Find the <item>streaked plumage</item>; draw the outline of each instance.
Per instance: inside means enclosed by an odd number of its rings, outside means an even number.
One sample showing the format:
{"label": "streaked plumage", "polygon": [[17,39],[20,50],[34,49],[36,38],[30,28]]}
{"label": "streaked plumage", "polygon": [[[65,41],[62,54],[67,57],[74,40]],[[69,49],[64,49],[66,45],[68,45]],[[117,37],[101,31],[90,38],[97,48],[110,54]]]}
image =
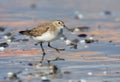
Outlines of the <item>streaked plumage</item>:
{"label": "streaked plumage", "polygon": [[43,52],[42,62],[43,61],[45,53],[44,49],[42,45],[43,42],[48,42],[48,46],[54,49],[56,49],[56,51],[60,52],[58,51],[62,49],[59,49],[55,48],[50,45],[50,42],[58,39],[63,35],[63,28],[67,28],[69,30],[64,24],[65,23],[59,20],[57,20],[52,22],[46,23],[45,23],[41,25],[30,30],[22,31],[19,32],[19,33],[30,36],[31,37],[38,42],[39,42]]}

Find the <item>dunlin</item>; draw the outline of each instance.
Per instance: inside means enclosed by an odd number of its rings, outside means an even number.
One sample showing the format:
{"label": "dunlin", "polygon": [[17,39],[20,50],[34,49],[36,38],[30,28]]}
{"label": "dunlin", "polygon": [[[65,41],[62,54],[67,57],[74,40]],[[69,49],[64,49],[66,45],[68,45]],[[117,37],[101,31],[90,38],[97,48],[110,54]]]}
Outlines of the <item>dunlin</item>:
{"label": "dunlin", "polygon": [[63,28],[66,28],[67,30],[71,30],[69,29],[65,26],[64,22],[60,20],[55,20],[57,21],[54,21],[42,24],[41,25],[34,28],[30,30],[21,31],[18,33],[22,34],[27,35],[31,37],[39,43],[41,47],[43,54],[41,62],[42,63],[44,59],[44,57],[46,54],[42,44],[44,42],[48,42],[48,47],[52,48],[59,52],[61,50],[65,50],[63,49],[58,49],[50,45],[50,42],[54,41],[60,38],[63,34]]}

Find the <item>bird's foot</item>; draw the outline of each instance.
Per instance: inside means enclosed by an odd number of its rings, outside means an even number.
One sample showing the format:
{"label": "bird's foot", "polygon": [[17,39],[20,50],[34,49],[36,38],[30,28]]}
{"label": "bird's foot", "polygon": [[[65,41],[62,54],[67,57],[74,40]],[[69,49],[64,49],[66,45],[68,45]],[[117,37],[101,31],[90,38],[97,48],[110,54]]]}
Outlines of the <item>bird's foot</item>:
{"label": "bird's foot", "polygon": [[47,60],[47,61],[50,66],[50,62],[52,61],[56,61],[60,60],[64,61],[65,59],[64,58],[56,57],[56,58],[51,60]]}
{"label": "bird's foot", "polygon": [[57,49],[56,47],[56,51],[58,52],[66,50],[64,49]]}

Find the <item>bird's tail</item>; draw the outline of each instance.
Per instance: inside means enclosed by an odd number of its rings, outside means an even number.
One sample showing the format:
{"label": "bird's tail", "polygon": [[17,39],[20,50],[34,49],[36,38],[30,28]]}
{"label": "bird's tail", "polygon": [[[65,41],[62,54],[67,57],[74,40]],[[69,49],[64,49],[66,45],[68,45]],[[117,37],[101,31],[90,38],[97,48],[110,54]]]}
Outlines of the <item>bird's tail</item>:
{"label": "bird's tail", "polygon": [[26,35],[30,35],[30,30],[25,30],[27,31],[19,31],[20,34]]}

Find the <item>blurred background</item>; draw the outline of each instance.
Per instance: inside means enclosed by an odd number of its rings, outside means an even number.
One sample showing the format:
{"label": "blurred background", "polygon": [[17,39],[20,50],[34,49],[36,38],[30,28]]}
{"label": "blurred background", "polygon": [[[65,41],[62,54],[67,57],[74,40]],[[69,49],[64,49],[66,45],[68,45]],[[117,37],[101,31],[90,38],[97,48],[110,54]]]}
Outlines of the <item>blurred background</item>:
{"label": "blurred background", "polygon": [[[105,21],[106,20],[104,14],[106,14],[106,13],[111,15],[111,14],[113,15],[107,18],[108,20],[112,18],[114,20],[117,15],[118,18],[120,11],[119,12],[120,7],[119,5],[120,1],[118,0],[4,0],[0,0],[0,25],[6,25],[10,22],[15,22],[20,23],[21,21],[24,22],[28,23],[28,22],[32,23],[29,21],[46,21],[60,19],[66,22],[66,21],[73,22],[78,22],[84,24],[84,23],[86,24],[88,20],[90,23],[89,19],[93,19],[90,21],[94,21],[104,19],[101,21]],[[77,15],[80,14],[80,18],[82,18],[82,20],[76,21],[75,16]],[[86,19],[86,23],[84,22]],[[119,18],[116,19],[119,20]],[[71,25],[73,25],[72,23]]]}
{"label": "blurred background", "polygon": [[[96,31],[95,29],[98,29],[98,27],[104,27],[101,29],[105,31],[101,31],[107,36],[115,36],[114,38],[115,41],[119,42],[119,29],[118,29],[120,25],[120,10],[119,12],[120,7],[119,5],[120,1],[118,0],[4,0],[0,0],[0,26],[13,27],[21,27],[19,28],[32,27],[32,29],[34,25],[37,25],[43,22],[55,20],[60,20],[64,21],[66,25],[70,28],[74,28],[78,26],[88,26],[95,30]],[[101,33],[101,32],[97,30],[97,33],[93,32],[91,33],[94,34],[100,35]],[[110,37],[106,39],[112,40],[110,39],[114,40]],[[108,32],[109,31],[110,34],[107,34]],[[105,30],[106,28],[107,30]]]}
{"label": "blurred background", "polygon": [[[65,61],[58,61],[52,62],[52,64],[57,65],[60,70],[62,77],[58,78],[58,79],[54,76],[53,82],[67,82],[73,82],[71,79],[75,79],[75,81],[74,82],[120,82],[120,46],[120,0],[0,0],[0,79],[4,80],[1,82],[4,82],[5,78],[7,77],[7,73],[11,72],[11,71],[16,73],[17,70],[20,73],[24,73],[19,76],[21,77],[25,79],[26,80],[22,82],[41,82],[38,80],[42,78],[36,77],[39,79],[32,81],[28,79],[30,78],[26,76],[30,74],[32,75],[36,78],[35,74],[40,73],[38,72],[33,72],[36,70],[32,69],[32,65],[34,69],[36,63],[40,62],[41,54],[40,56],[41,52],[39,45],[34,45],[37,43],[28,37],[19,34],[18,32],[21,30],[29,29],[34,27],[38,25],[39,24],[49,21],[56,20],[61,20],[65,22],[66,26],[70,28],[76,29],[78,30],[73,33],[69,34],[71,33],[65,31],[65,35],[73,42],[74,42],[78,45],[78,49],[72,49],[66,45],[64,41],[57,41],[53,43],[53,45],[67,49],[64,52],[58,53],[56,51],[49,49],[46,44],[44,46],[47,52],[46,59],[50,59],[55,58],[55,55],[62,57],[60,58],[65,58]],[[76,79],[81,79],[80,81],[76,81]],[[5,82],[10,82],[11,81],[7,81]],[[82,26],[82,31],[81,29]],[[28,80],[30,81],[25,81]]]}

